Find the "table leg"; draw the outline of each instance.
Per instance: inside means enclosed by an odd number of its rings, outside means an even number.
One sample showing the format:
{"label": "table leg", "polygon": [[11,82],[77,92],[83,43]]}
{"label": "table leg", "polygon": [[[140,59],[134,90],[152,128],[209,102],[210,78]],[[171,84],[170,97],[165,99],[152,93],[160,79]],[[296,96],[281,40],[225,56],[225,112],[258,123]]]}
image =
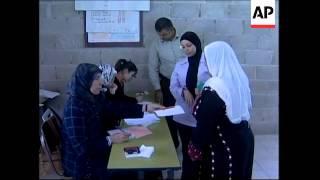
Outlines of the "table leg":
{"label": "table leg", "polygon": [[174,179],[174,170],[172,169],[168,169],[167,172],[167,179],[170,180]]}

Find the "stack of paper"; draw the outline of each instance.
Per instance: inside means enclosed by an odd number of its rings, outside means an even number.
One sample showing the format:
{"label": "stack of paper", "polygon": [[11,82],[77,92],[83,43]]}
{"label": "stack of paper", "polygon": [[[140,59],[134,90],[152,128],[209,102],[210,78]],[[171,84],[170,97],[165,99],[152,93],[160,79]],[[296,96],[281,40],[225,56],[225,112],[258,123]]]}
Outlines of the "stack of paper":
{"label": "stack of paper", "polygon": [[149,146],[141,145],[140,148],[140,153],[136,154],[129,154],[125,153],[125,157],[127,158],[140,157],[146,158],[150,158],[154,151],[154,146]]}
{"label": "stack of paper", "polygon": [[135,138],[140,138],[144,136],[152,134],[152,133],[148,128],[140,126],[133,126],[126,128],[122,129],[118,129],[110,130],[108,131],[109,135],[118,134],[116,133],[121,133],[125,132],[131,135],[130,138],[130,139]]}
{"label": "stack of paper", "polygon": [[160,119],[156,115],[152,113],[146,113],[148,112],[144,113],[144,117],[142,118],[128,118],[123,120],[127,123],[126,124],[130,126],[135,125],[144,125],[142,126],[146,127],[154,123],[158,123]]}
{"label": "stack of paper", "polygon": [[125,129],[124,130],[129,133],[135,138],[140,138],[144,136],[152,134],[152,133],[148,128],[140,126],[133,126],[129,127]]}

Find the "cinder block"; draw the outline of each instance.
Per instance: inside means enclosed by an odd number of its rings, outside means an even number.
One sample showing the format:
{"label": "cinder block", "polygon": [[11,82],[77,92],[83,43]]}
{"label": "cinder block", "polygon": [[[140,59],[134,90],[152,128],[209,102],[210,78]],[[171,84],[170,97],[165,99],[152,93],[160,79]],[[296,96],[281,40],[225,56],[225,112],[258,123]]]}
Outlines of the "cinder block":
{"label": "cinder block", "polygon": [[77,66],[78,65],[58,65],[60,66],[56,66],[57,80],[65,81],[69,81],[71,79],[72,75],[75,70]]}
{"label": "cinder block", "polygon": [[226,12],[227,5],[225,4],[219,4],[215,2],[207,2],[205,3],[200,5],[201,9],[201,18],[214,19],[220,19],[225,17],[226,16]]}
{"label": "cinder block", "polygon": [[231,19],[227,19],[229,20],[216,20],[216,33],[222,35],[241,35],[243,32],[243,21],[241,20]]}
{"label": "cinder block", "polygon": [[66,93],[68,87],[67,86],[68,82],[69,84],[69,78],[68,81],[52,80],[43,81],[39,81],[39,86],[40,88],[48,90],[57,92],[62,93]]}
{"label": "cinder block", "polygon": [[171,17],[176,18],[199,18],[200,16],[200,4],[198,3],[172,3],[171,6]]}
{"label": "cinder block", "polygon": [[260,80],[251,80],[250,83],[250,87],[252,92],[261,94],[265,94],[269,95],[273,94],[277,95],[279,92],[279,81],[274,80],[270,81]]}
{"label": "cinder block", "polygon": [[47,49],[49,50],[45,50],[39,54],[43,54],[43,58],[42,59],[40,55],[40,60],[43,64],[48,65],[56,65],[71,64],[72,60],[72,52],[67,50],[63,50]]}
{"label": "cinder block", "polygon": [[278,107],[274,107],[276,108],[253,108],[251,112],[251,119],[256,123],[263,122],[267,122],[278,121],[279,110]]}
{"label": "cinder block", "polygon": [[249,80],[256,79],[256,71],[255,66],[246,65],[242,65],[241,64],[242,68],[247,76]]}
{"label": "cinder block", "polygon": [[49,3],[41,2],[40,0],[39,5],[39,19],[44,19],[51,18],[51,7]]}
{"label": "cinder block", "polygon": [[52,19],[40,19],[39,22],[39,30],[41,35],[41,33],[60,34],[68,34],[66,35],[75,34],[82,34],[85,32],[84,23],[83,19],[76,17],[71,18],[69,17],[64,17],[66,18]]}
{"label": "cinder block", "polygon": [[230,36],[230,38],[231,46],[235,49],[247,50],[248,49],[256,49],[258,45],[258,37],[254,35],[246,34],[248,35],[238,35]]}
{"label": "cinder block", "polygon": [[56,80],[56,73],[55,66],[49,65],[40,65],[39,70],[40,70],[39,77],[40,80],[47,81],[52,80],[50,81],[55,80]]}
{"label": "cinder block", "polygon": [[279,80],[279,66],[273,65],[271,66],[257,66],[256,69],[256,74],[257,72],[256,76],[259,81],[259,79],[262,80]]}
{"label": "cinder block", "polygon": [[245,51],[241,49],[239,49],[233,48],[233,49],[240,64],[245,64]]}
{"label": "cinder block", "polygon": [[204,35],[204,46],[205,46],[215,41],[224,41],[228,43],[229,44],[231,44],[231,40],[230,36],[226,35],[222,35],[214,33],[209,32],[205,32]]}
{"label": "cinder block", "polygon": [[113,49],[103,50],[102,51],[102,61],[108,63],[115,64],[117,60],[121,58],[130,59],[136,64],[143,64],[147,62],[148,56],[148,50],[143,48],[111,48]]}
{"label": "cinder block", "polygon": [[273,65],[274,64],[275,65],[279,65],[279,49],[278,48],[274,50],[275,55],[274,53]]}
{"label": "cinder block", "polygon": [[148,62],[148,53],[149,53],[148,49],[144,48],[132,48],[130,49],[129,50],[129,55],[132,56],[128,59],[130,59],[136,64],[147,64]]}
{"label": "cinder block", "polygon": [[266,49],[271,50],[279,47],[278,46],[279,41],[277,35],[276,35],[277,33],[276,32],[270,35],[263,35],[259,36],[259,40],[258,47],[260,49]]}
{"label": "cinder block", "polygon": [[83,11],[75,11],[75,2],[73,1],[58,1],[60,2],[56,2],[51,5],[52,11],[52,17],[55,18],[75,17],[83,16]]}
{"label": "cinder block", "polygon": [[44,49],[49,48],[51,49],[56,47],[56,44],[57,36],[53,34],[46,34],[40,33],[39,38],[39,49],[42,49],[40,50]]}
{"label": "cinder block", "polygon": [[150,49],[148,48],[150,48],[152,44],[155,39],[158,39],[158,34],[157,36],[156,32],[153,32],[149,33],[144,33],[143,38],[143,47],[148,50]]}
{"label": "cinder block", "polygon": [[279,129],[279,123],[278,121],[266,122],[259,122],[257,123],[253,121],[254,122],[250,122],[250,125],[254,135],[272,134],[278,134],[279,132],[278,127]]}
{"label": "cinder block", "polygon": [[252,99],[252,103],[254,108],[277,108],[279,105],[278,100],[279,102],[279,98],[278,95],[259,94],[253,94]]}
{"label": "cinder block", "polygon": [[251,8],[250,10],[251,6],[250,1],[245,1],[248,2],[244,5],[228,5],[227,12],[227,16],[228,18],[241,19],[245,19],[250,20],[251,12]]}
{"label": "cinder block", "polygon": [[214,33],[216,27],[215,22],[216,21],[207,19],[203,19],[197,20],[191,19],[186,21],[186,25],[182,32],[181,33],[188,31],[192,31],[196,33],[199,37],[202,41],[203,39],[203,37],[200,37],[205,33]]}
{"label": "cinder block", "polygon": [[246,53],[245,59],[246,64],[257,65],[271,65],[272,63],[274,52],[269,50],[247,50]]}
{"label": "cinder block", "polygon": [[181,34],[186,31],[187,25],[188,27],[187,20],[188,19],[182,18],[171,18],[171,22],[172,21],[174,27],[176,28],[177,34]]}
{"label": "cinder block", "polygon": [[165,17],[169,18],[170,16],[170,11],[171,5],[170,7],[169,3],[162,1],[151,1],[150,4],[150,11],[143,11],[143,20],[152,20],[156,21],[157,19],[161,17]]}
{"label": "cinder block", "polygon": [[128,59],[132,57],[129,54],[128,56],[128,52],[127,48],[123,49],[123,48],[113,48],[106,50],[102,50],[101,53],[101,58],[104,63],[108,63],[114,65],[115,65],[118,59],[123,58]]}
{"label": "cinder block", "polygon": [[103,63],[107,63],[112,64],[114,65],[119,58],[127,58],[130,56],[126,55],[126,54],[124,49],[120,48],[121,49],[117,48],[111,48],[109,49],[105,49],[101,51],[101,59]]}
{"label": "cinder block", "polygon": [[137,80],[141,80],[141,81],[149,79],[148,69],[148,65],[146,64],[136,64],[138,71],[137,77],[136,78]]}
{"label": "cinder block", "polygon": [[74,35],[60,34],[62,35],[57,36],[56,43],[56,48],[59,49],[70,49],[83,48],[85,44],[84,38],[84,34],[72,34]]}
{"label": "cinder block", "polygon": [[72,64],[76,65],[80,63],[86,63],[99,64],[101,61],[101,51],[103,51],[103,49],[95,48],[85,48],[81,49],[78,49],[73,51],[72,62]]}
{"label": "cinder block", "polygon": [[44,59],[45,55],[44,54],[44,50],[43,49],[39,49],[39,64],[42,65],[44,64]]}

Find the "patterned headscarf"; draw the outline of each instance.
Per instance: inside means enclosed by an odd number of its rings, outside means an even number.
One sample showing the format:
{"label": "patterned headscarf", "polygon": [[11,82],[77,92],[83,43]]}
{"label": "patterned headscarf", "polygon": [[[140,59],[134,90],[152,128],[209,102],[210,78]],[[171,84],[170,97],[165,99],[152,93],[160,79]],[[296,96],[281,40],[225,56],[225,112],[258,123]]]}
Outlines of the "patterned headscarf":
{"label": "patterned headscarf", "polygon": [[112,84],[117,73],[117,72],[113,66],[109,64],[101,64],[99,67],[99,68],[102,72],[102,77],[104,81],[104,89],[106,92],[106,88],[107,88]]}

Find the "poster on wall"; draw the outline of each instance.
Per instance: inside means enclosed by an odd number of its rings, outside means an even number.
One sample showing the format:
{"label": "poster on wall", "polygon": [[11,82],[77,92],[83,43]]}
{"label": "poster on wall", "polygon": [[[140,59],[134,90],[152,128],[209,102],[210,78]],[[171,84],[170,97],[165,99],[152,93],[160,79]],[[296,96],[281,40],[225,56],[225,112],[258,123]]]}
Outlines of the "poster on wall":
{"label": "poster on wall", "polygon": [[75,10],[78,11],[98,10],[115,10],[144,11],[149,11],[150,9],[150,0],[75,0]]}
{"label": "poster on wall", "polygon": [[142,17],[142,13],[138,11],[85,11],[85,32],[86,44],[88,47],[119,46],[142,46],[142,23],[141,25]]}

